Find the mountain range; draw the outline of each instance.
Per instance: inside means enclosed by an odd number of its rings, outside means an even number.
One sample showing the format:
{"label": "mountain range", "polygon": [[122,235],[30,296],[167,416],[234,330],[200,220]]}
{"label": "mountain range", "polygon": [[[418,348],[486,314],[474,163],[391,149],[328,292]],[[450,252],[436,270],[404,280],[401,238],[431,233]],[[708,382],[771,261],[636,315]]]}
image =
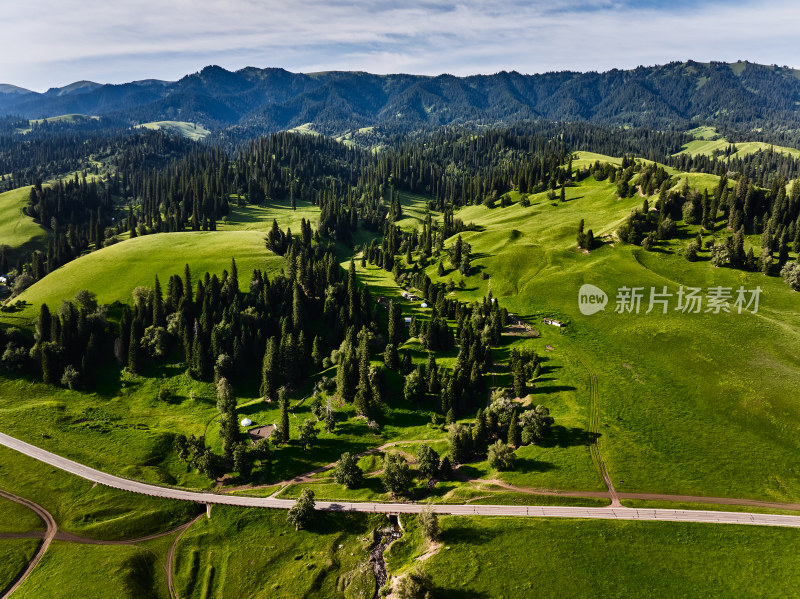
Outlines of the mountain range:
{"label": "mountain range", "polygon": [[462,77],[448,75],[432,76],[336,71],[302,74],[278,68],[246,68],[233,72],[213,65],[173,82],[151,79],[113,85],[82,81],[40,93],[5,84],[0,85],[0,115],[42,118],[74,113],[106,117],[112,121],[127,124],[168,120],[197,122],[208,128],[250,127],[265,131],[286,129],[309,123],[319,131],[330,133],[372,126],[407,129],[456,123],[513,123],[527,120],[578,121],[649,127],[683,126],[695,122],[714,121],[731,125],[795,127],[800,119],[800,71],[791,68],[742,62],[733,63],[688,61],[635,69],[585,73],[565,71],[531,75],[510,72]]}

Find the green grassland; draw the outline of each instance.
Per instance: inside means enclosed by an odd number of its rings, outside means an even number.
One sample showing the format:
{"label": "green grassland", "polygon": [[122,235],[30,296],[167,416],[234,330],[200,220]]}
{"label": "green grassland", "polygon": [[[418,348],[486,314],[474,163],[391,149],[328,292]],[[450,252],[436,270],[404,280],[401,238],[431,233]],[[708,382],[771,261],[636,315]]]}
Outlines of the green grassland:
{"label": "green grassland", "polygon": [[315,521],[308,530],[297,531],[286,522],[286,511],[242,509],[215,506],[210,520],[200,519],[180,540],[175,556],[176,588],[181,598],[230,597],[274,598],[285,597],[372,597],[376,589],[371,567],[367,564],[369,547],[373,544],[373,531],[388,524],[384,516],[355,514],[317,513]]}
{"label": "green grassland", "polygon": [[46,122],[49,123],[73,123],[80,122],[92,119],[100,119],[96,116],[90,116],[82,114],[67,114],[58,116],[36,119],[31,119],[28,121],[29,125],[25,128],[17,128],[16,133],[21,134],[25,134],[31,131],[34,125],[40,125]]}
{"label": "green grassland", "polygon": [[309,122],[297,126],[287,130],[287,132],[294,133],[316,135],[321,135],[320,133],[313,129],[313,124]]}
{"label": "green grassland", "polygon": [[800,156],[800,150],[795,148],[779,146],[762,142],[732,142],[719,135],[713,127],[701,127],[688,132],[694,135],[696,139],[684,145],[676,155],[683,154],[688,154],[692,156],[701,155],[711,155],[723,152],[731,145],[735,145],[737,150],[731,157],[740,158],[761,151],[773,151],[795,157]]}
{"label": "green grassland", "polygon": [[[737,599],[741,597],[783,597],[795,594],[800,577],[795,548],[799,533],[795,529],[660,522],[608,521],[446,517],[441,519],[443,548],[423,563],[439,597],[555,597],[713,597]],[[406,559],[390,559],[390,565],[400,570],[424,551],[424,546],[411,534],[409,539],[411,547],[391,549],[390,554]]]}
{"label": "green grassland", "polygon": [[32,304],[27,310],[15,314],[16,319],[30,317],[37,313],[41,304],[46,303],[52,308],[58,307],[63,299],[71,299],[78,290],[87,289],[96,294],[99,303],[130,302],[131,291],[140,284],[151,287],[157,274],[163,287],[172,274],[183,275],[184,265],[188,263],[195,279],[206,272],[221,274],[223,270],[230,270],[231,258],[236,258],[242,289],[247,289],[252,271],[257,268],[270,272],[279,270],[284,260],[266,249],[263,234],[256,231],[213,232],[178,232],[136,237],[86,255],[63,266],[36,283],[20,295],[19,299]]}
{"label": "green grassland", "polygon": [[178,121],[158,121],[140,124],[135,127],[153,130],[164,130],[170,133],[177,134],[192,140],[198,141],[203,139],[210,134],[210,130],[197,123]]}
{"label": "green grassland", "polygon": [[36,568],[15,593],[15,597],[40,599],[69,597],[126,598],[132,599],[169,597],[166,587],[163,565],[156,554],[143,547],[123,545],[112,546],[104,545],[91,545],[54,541]]}
{"label": "green grassland", "polygon": [[235,230],[268,232],[271,228],[273,219],[277,220],[282,229],[291,228],[295,235],[299,234],[301,221],[303,219],[311,222],[315,229],[320,213],[319,207],[308,202],[300,200],[296,202],[296,210],[292,210],[289,205],[272,202],[266,202],[260,205],[250,204],[241,207],[236,205],[236,200],[232,198],[230,204],[230,214],[226,215],[217,225],[219,231],[231,231]]}
{"label": "green grassland", "polygon": [[435,211],[429,210],[428,203],[430,198],[418,194],[414,194],[407,192],[399,192],[402,208],[402,218],[396,221],[396,225],[405,230],[412,230],[416,227],[421,229],[422,224],[424,223],[428,212],[434,220],[441,219],[441,214]]}
{"label": "green grassland", "polygon": [[698,140],[712,140],[716,139],[720,137],[715,128],[710,126],[701,126],[690,130],[686,132],[691,135]]}
{"label": "green grassland", "polygon": [[0,539],[0,592],[2,592],[24,569],[35,553],[41,541],[37,539]]}
{"label": "green grassland", "polygon": [[[790,467],[799,448],[800,409],[792,399],[800,379],[794,358],[800,350],[796,296],[779,278],[735,270],[712,268],[707,259],[691,264],[677,253],[697,229],[685,228],[681,240],[649,252],[614,241],[612,234],[642,197],[619,200],[612,184],[588,179],[567,189],[567,202],[549,202],[543,194],[533,195],[528,209],[516,203],[506,208],[466,207],[455,216],[481,229],[461,235],[472,247],[474,274],[466,279],[466,291],[455,291],[458,299],[471,300],[485,296],[489,283],[477,275],[483,272],[491,275],[492,291],[503,306],[529,320],[544,334],[534,344],[553,346],[566,372],[575,379],[572,403],[584,412],[588,403],[587,383],[591,372],[598,374],[601,401],[601,450],[618,490],[749,497],[787,501],[800,499],[800,472]],[[614,314],[616,289],[623,286],[666,287],[673,295],[681,284],[706,288],[716,285],[764,289],[759,314],[685,314],[672,310],[667,314]],[[578,290],[583,283],[593,283],[608,292],[611,301],[604,312],[587,317],[578,312]],[[588,255],[575,249],[576,227],[581,218],[604,242]],[[564,319],[570,324],[564,331],[540,324],[542,315]],[[557,403],[544,393],[540,402],[557,409]],[[426,270],[434,281],[438,280],[435,263]],[[579,410],[571,421],[582,426]],[[562,410],[555,418],[560,423],[568,412]],[[451,271],[442,280],[461,277]]]}
{"label": "green grassland", "polygon": [[[169,530],[191,519],[195,511],[194,505],[184,502],[163,500],[129,493],[94,484],[46,465],[4,447],[0,447],[0,488],[34,501],[52,514],[60,529],[79,536],[110,540],[131,539]],[[27,525],[30,516],[22,516],[26,519],[6,528],[22,528]]]}
{"label": "green grassland", "polygon": [[46,250],[49,238],[49,233],[45,228],[37,224],[29,217],[22,212],[22,208],[27,205],[31,187],[24,187],[5,192],[0,194],[0,246],[5,245],[11,248],[7,253],[9,264],[14,265],[18,257],[28,258],[31,252],[37,249]]}
{"label": "green grassland", "polygon": [[35,530],[44,530],[44,524],[35,512],[23,505],[0,497],[0,533],[23,533]]}

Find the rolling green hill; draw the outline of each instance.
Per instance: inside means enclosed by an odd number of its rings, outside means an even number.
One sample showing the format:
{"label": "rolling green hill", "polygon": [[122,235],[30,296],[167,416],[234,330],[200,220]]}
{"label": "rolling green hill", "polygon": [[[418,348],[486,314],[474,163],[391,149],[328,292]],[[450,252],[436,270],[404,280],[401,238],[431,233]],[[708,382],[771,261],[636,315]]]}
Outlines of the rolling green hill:
{"label": "rolling green hill", "polygon": [[[491,274],[491,290],[506,308],[547,329],[547,341],[570,362],[584,363],[584,376],[597,373],[601,397],[601,449],[618,490],[628,490],[796,500],[800,499],[800,475],[786,468],[800,448],[800,407],[791,399],[800,381],[794,356],[800,354],[800,316],[796,313],[797,297],[779,278],[711,266],[707,258],[691,264],[680,253],[685,243],[697,233],[697,227],[685,227],[681,240],[663,244],[652,253],[617,241],[611,235],[642,197],[619,200],[611,183],[588,179],[567,190],[567,202],[549,202],[543,194],[531,196],[532,205],[526,209],[518,203],[506,208],[466,207],[455,215],[466,223],[476,223],[481,230],[461,234],[472,245],[474,274],[466,279],[467,290],[455,294],[464,300],[484,297],[489,283],[477,274]],[[681,285],[705,288],[719,286],[764,290],[758,314],[686,314],[672,309],[666,314],[615,314],[616,290],[622,286],[666,289],[675,295]],[[578,309],[578,290],[584,282],[597,285],[610,296],[605,312],[583,317]],[[576,250],[575,234],[581,218],[604,243],[589,254]],[[541,325],[541,316],[555,316],[571,323],[563,331]],[[442,280],[459,280],[460,274],[449,271]],[[585,401],[586,387],[576,393],[577,401]],[[426,272],[437,281],[435,264]]]}
{"label": "rolling green hill", "polygon": [[719,135],[713,127],[701,127],[688,132],[694,135],[696,139],[684,145],[681,151],[676,154],[702,155],[711,156],[715,153],[723,153],[729,146],[734,145],[737,151],[731,154],[731,158],[740,158],[757,152],[770,150],[795,157],[800,156],[800,150],[794,148],[774,145],[762,142],[749,141],[739,142],[732,142]]}
{"label": "rolling green hill", "polygon": [[153,130],[165,130],[171,133],[175,133],[192,140],[201,140],[211,133],[210,131],[198,123],[179,121],[154,121],[137,125],[138,128],[143,128]]}
{"label": "rolling green hill", "polygon": [[38,249],[46,249],[49,237],[47,230],[37,224],[29,217],[22,213],[22,208],[27,204],[30,192],[30,187],[23,187],[0,194],[0,245],[7,245],[10,249],[8,256],[10,264],[14,263],[19,256],[27,259],[32,251]]}
{"label": "rolling green hill", "polygon": [[25,291],[19,298],[35,305],[27,311],[32,314],[42,302],[56,308],[63,299],[71,299],[78,290],[87,289],[97,294],[99,303],[127,302],[134,288],[141,285],[152,286],[156,274],[164,284],[172,274],[183,274],[184,264],[189,264],[195,277],[205,272],[220,274],[223,269],[230,269],[231,258],[236,258],[242,286],[249,283],[249,273],[256,268],[269,271],[278,270],[284,261],[266,249],[263,240],[264,234],[256,231],[231,231],[226,232],[192,232],[161,234],[134,238],[89,254],[71,262],[51,273]]}

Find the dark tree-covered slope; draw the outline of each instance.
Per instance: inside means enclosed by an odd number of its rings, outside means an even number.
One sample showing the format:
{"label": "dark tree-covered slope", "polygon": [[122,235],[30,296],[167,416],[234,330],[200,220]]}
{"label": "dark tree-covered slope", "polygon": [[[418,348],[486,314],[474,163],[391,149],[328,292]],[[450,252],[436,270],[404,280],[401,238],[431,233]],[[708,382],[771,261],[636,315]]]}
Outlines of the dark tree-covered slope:
{"label": "dark tree-covered slope", "polygon": [[577,121],[655,127],[682,127],[693,121],[714,121],[723,125],[795,129],[800,117],[800,74],[791,68],[747,63],[703,63],[689,62],[600,73],[557,72],[533,75],[508,72],[467,77],[402,75],[377,75],[361,72],[292,73],[278,68],[261,69],[250,67],[233,72],[214,65],[174,82],[147,80],[117,85],[100,85],[85,81],[41,94],[9,86],[0,86],[0,114],[35,118],[74,113],[106,116],[128,123],[162,120],[199,121],[216,130],[238,125],[257,134],[312,123],[320,132],[333,133],[369,126],[380,126],[401,132],[446,124],[482,123],[486,124],[511,123],[534,119]]}

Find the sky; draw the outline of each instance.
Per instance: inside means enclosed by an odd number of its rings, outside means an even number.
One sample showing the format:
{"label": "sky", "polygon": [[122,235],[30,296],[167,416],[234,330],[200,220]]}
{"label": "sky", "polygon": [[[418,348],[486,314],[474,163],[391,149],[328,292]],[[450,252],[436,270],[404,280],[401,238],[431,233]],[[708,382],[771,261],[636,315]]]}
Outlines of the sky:
{"label": "sky", "polygon": [[28,0],[21,2],[5,2],[0,12],[4,51],[0,53],[0,81],[39,91],[84,79],[109,84],[149,78],[175,80],[212,63],[234,71],[246,66],[282,67],[292,71],[356,70],[377,73],[451,74],[464,75],[515,70],[526,74],[558,70],[599,71],[686,60],[748,61],[800,67],[800,3],[795,0],[583,0],[540,0],[491,2],[475,0],[457,2],[364,0],[319,2],[301,0]]}

